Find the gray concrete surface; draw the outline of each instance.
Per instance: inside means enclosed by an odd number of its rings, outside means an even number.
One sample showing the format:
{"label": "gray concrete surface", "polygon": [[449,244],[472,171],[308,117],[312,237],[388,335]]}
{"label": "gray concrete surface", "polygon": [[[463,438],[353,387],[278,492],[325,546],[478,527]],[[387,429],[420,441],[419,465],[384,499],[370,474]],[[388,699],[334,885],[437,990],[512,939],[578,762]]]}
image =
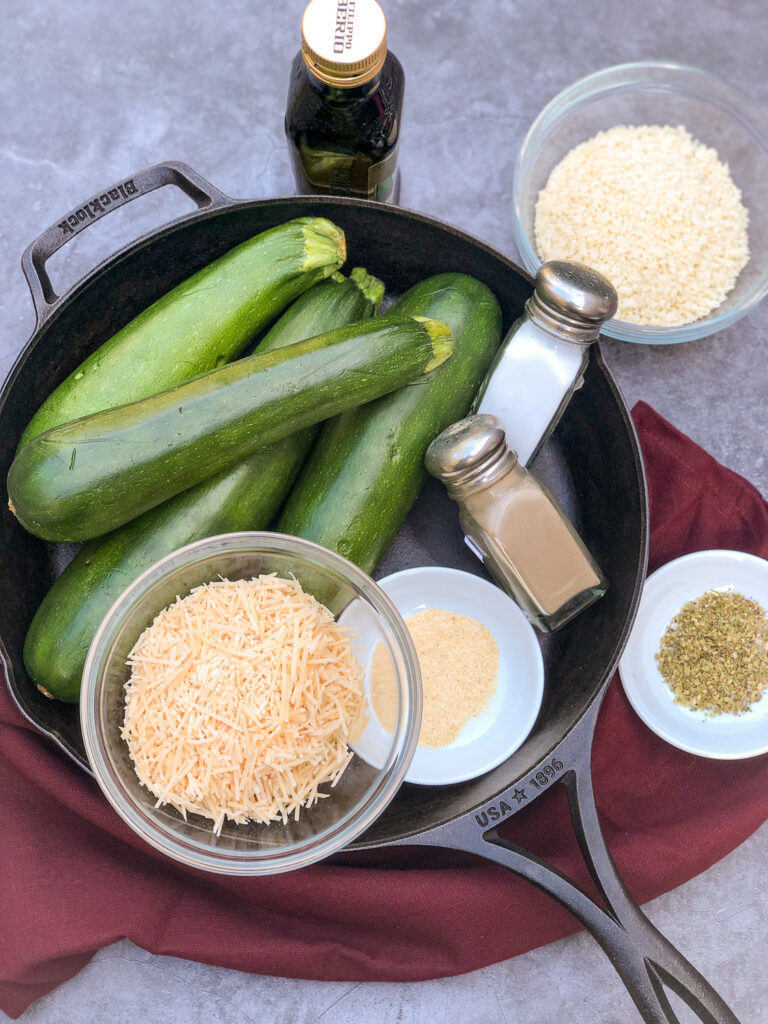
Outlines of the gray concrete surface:
{"label": "gray concrete surface", "polygon": [[[230,195],[260,198],[294,191],[281,127],[289,63],[298,45],[302,0],[247,0],[113,4],[100,0],[2,0],[3,74],[0,89],[0,181],[4,216],[0,248],[0,372],[4,376],[35,323],[19,266],[20,252],[34,236],[81,200],[137,169],[164,159],[183,159]],[[444,218],[514,256],[510,211],[513,160],[527,128],[543,104],[575,78],[616,62],[648,58],[674,59],[711,69],[768,105],[765,69],[768,9],[763,0],[648,0],[644,4],[570,0],[386,0],[391,46],[405,66],[408,87],[402,149],[403,205]],[[79,976],[29,1009],[21,1018],[30,1024],[162,1021],[196,1022],[367,1021],[371,1024],[418,1024],[430,1020],[535,1024],[622,1024],[638,1018],[615,973],[591,939],[583,934],[465,977],[413,985],[310,983],[256,977],[147,954],[125,941],[103,951]],[[727,332],[690,345],[656,348],[607,343],[605,352],[630,404],[643,397],[721,460],[768,494],[765,438],[768,431],[768,372],[764,352],[768,304]],[[650,916],[722,992],[745,1024],[768,1022],[768,899],[762,876],[768,866],[767,825],[710,871],[649,905]],[[54,285],[63,290],[116,247],[188,208],[189,202],[167,189],[109,217],[69,245],[49,263]]]}

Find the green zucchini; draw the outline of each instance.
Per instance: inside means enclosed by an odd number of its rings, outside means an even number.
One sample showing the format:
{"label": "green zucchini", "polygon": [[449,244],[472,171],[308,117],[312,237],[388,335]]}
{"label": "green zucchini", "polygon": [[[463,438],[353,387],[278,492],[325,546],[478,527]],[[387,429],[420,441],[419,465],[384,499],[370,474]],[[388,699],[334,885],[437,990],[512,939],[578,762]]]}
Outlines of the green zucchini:
{"label": "green zucchini", "polygon": [[45,431],[69,421],[106,409],[134,402],[170,388],[232,360],[242,352],[257,333],[301,293],[339,268],[345,260],[345,241],[343,231],[324,218],[308,217],[296,219],[261,233],[230,250],[167,293],[122,328],[75,369],[44,401],[21,436],[20,448]]}
{"label": "green zucchini", "polygon": [[199,377],[176,388],[132,404],[106,410],[54,428],[30,441],[17,455],[8,474],[9,506],[26,530],[47,540],[85,540],[108,532],[259,449],[352,406],[372,400],[439,366],[451,354],[453,343],[448,326],[430,319],[389,315],[363,324],[348,326],[264,355],[256,354]]}
{"label": "green zucchini", "polygon": [[[314,427],[258,451],[242,461],[174,497],[109,534],[86,543],[49,590],[32,621],[25,640],[24,661],[29,676],[45,695],[67,701],[77,701],[84,663],[91,642],[102,619],[124,588],[157,560],[185,544],[220,533],[267,528],[279,509],[315,436]],[[276,350],[328,330],[371,317],[383,296],[383,284],[356,267],[349,280],[337,274],[311,288],[291,305],[260,343],[259,351]]]}
{"label": "green zucchini", "polygon": [[448,322],[454,336],[455,352],[451,360],[430,376],[358,409],[350,409],[325,424],[276,524],[279,531],[315,541],[342,554],[370,573],[384,554],[418,496],[424,478],[423,459],[427,446],[440,431],[465,415],[500,343],[502,318],[498,302],[486,286],[465,274],[453,273],[434,276],[412,287],[390,308],[390,313],[427,316]]}

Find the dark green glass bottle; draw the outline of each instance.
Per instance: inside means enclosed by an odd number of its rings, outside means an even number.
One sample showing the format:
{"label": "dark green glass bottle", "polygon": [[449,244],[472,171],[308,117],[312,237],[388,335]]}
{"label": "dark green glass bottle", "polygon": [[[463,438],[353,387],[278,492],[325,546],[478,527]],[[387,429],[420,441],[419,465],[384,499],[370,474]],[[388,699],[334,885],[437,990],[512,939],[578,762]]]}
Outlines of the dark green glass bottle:
{"label": "dark green glass bottle", "polygon": [[399,60],[386,47],[386,20],[376,0],[313,0],[306,9],[302,23],[302,50],[293,61],[285,121],[285,129],[298,190],[302,193],[346,195],[388,202],[398,202],[397,154],[404,93],[404,75]]}

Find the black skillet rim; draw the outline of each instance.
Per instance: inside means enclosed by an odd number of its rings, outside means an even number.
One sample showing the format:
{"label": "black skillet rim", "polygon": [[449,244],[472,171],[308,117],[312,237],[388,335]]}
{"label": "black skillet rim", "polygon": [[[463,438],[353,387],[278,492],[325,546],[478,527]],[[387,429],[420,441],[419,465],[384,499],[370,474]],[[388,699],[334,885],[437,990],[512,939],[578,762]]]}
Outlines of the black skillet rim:
{"label": "black skillet rim", "polygon": [[[531,275],[499,251],[476,237],[437,218],[401,207],[389,207],[370,201],[343,197],[291,196],[256,200],[230,200],[226,205],[192,211],[160,226],[122,247],[102,261],[62,295],[38,321],[30,337],[20,351],[0,390],[0,414],[4,408],[17,376],[42,336],[67,308],[100,276],[112,270],[122,261],[161,238],[186,227],[233,211],[302,203],[322,207],[338,206],[376,210],[382,214],[437,228],[479,249],[533,286]],[[607,384],[625,427],[634,458],[640,492],[642,520],[640,556],[629,610],[609,663],[592,689],[591,695],[568,728],[554,740],[549,753],[553,753],[602,697],[615,671],[629,636],[638,609],[647,562],[648,542],[648,496],[642,457],[637,436],[629,410],[604,359],[599,344],[592,346],[592,359]],[[25,705],[23,692],[16,682],[3,641],[0,636],[0,661],[6,674],[6,684],[16,707],[36,731],[51,740],[79,767],[92,776],[91,768],[79,752],[54,730],[42,727]],[[441,819],[438,825],[446,825],[467,815],[488,803],[488,796]],[[366,844],[364,836],[351,847],[384,845],[392,840],[378,839]],[[412,835],[437,826],[432,824],[406,833]],[[503,793],[514,780],[510,779],[499,788],[498,793]]]}

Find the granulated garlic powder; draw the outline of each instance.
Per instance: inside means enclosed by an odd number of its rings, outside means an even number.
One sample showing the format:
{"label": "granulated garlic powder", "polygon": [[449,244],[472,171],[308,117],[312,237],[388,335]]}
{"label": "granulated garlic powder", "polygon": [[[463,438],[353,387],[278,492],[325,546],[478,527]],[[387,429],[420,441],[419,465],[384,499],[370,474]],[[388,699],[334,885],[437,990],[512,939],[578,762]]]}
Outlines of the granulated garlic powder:
{"label": "granulated garlic powder", "polygon": [[[434,608],[418,612],[404,620],[415,644],[422,676],[424,707],[419,747],[441,747],[452,743],[470,720],[484,712],[495,691],[499,667],[499,653],[495,639],[486,626],[471,617]],[[396,724],[397,704],[392,662],[384,646],[379,644],[373,654],[371,676],[371,700],[376,716],[385,728],[392,732]]]}
{"label": "granulated garlic powder", "polygon": [[605,275],[616,288],[619,299],[617,319],[634,324],[666,327],[687,324],[708,315],[724,301],[749,259],[748,214],[727,165],[720,160],[716,150],[699,142],[682,126],[619,126],[603,131],[572,149],[552,171],[537,200],[535,212],[535,247],[542,261],[557,259],[587,264]]}

